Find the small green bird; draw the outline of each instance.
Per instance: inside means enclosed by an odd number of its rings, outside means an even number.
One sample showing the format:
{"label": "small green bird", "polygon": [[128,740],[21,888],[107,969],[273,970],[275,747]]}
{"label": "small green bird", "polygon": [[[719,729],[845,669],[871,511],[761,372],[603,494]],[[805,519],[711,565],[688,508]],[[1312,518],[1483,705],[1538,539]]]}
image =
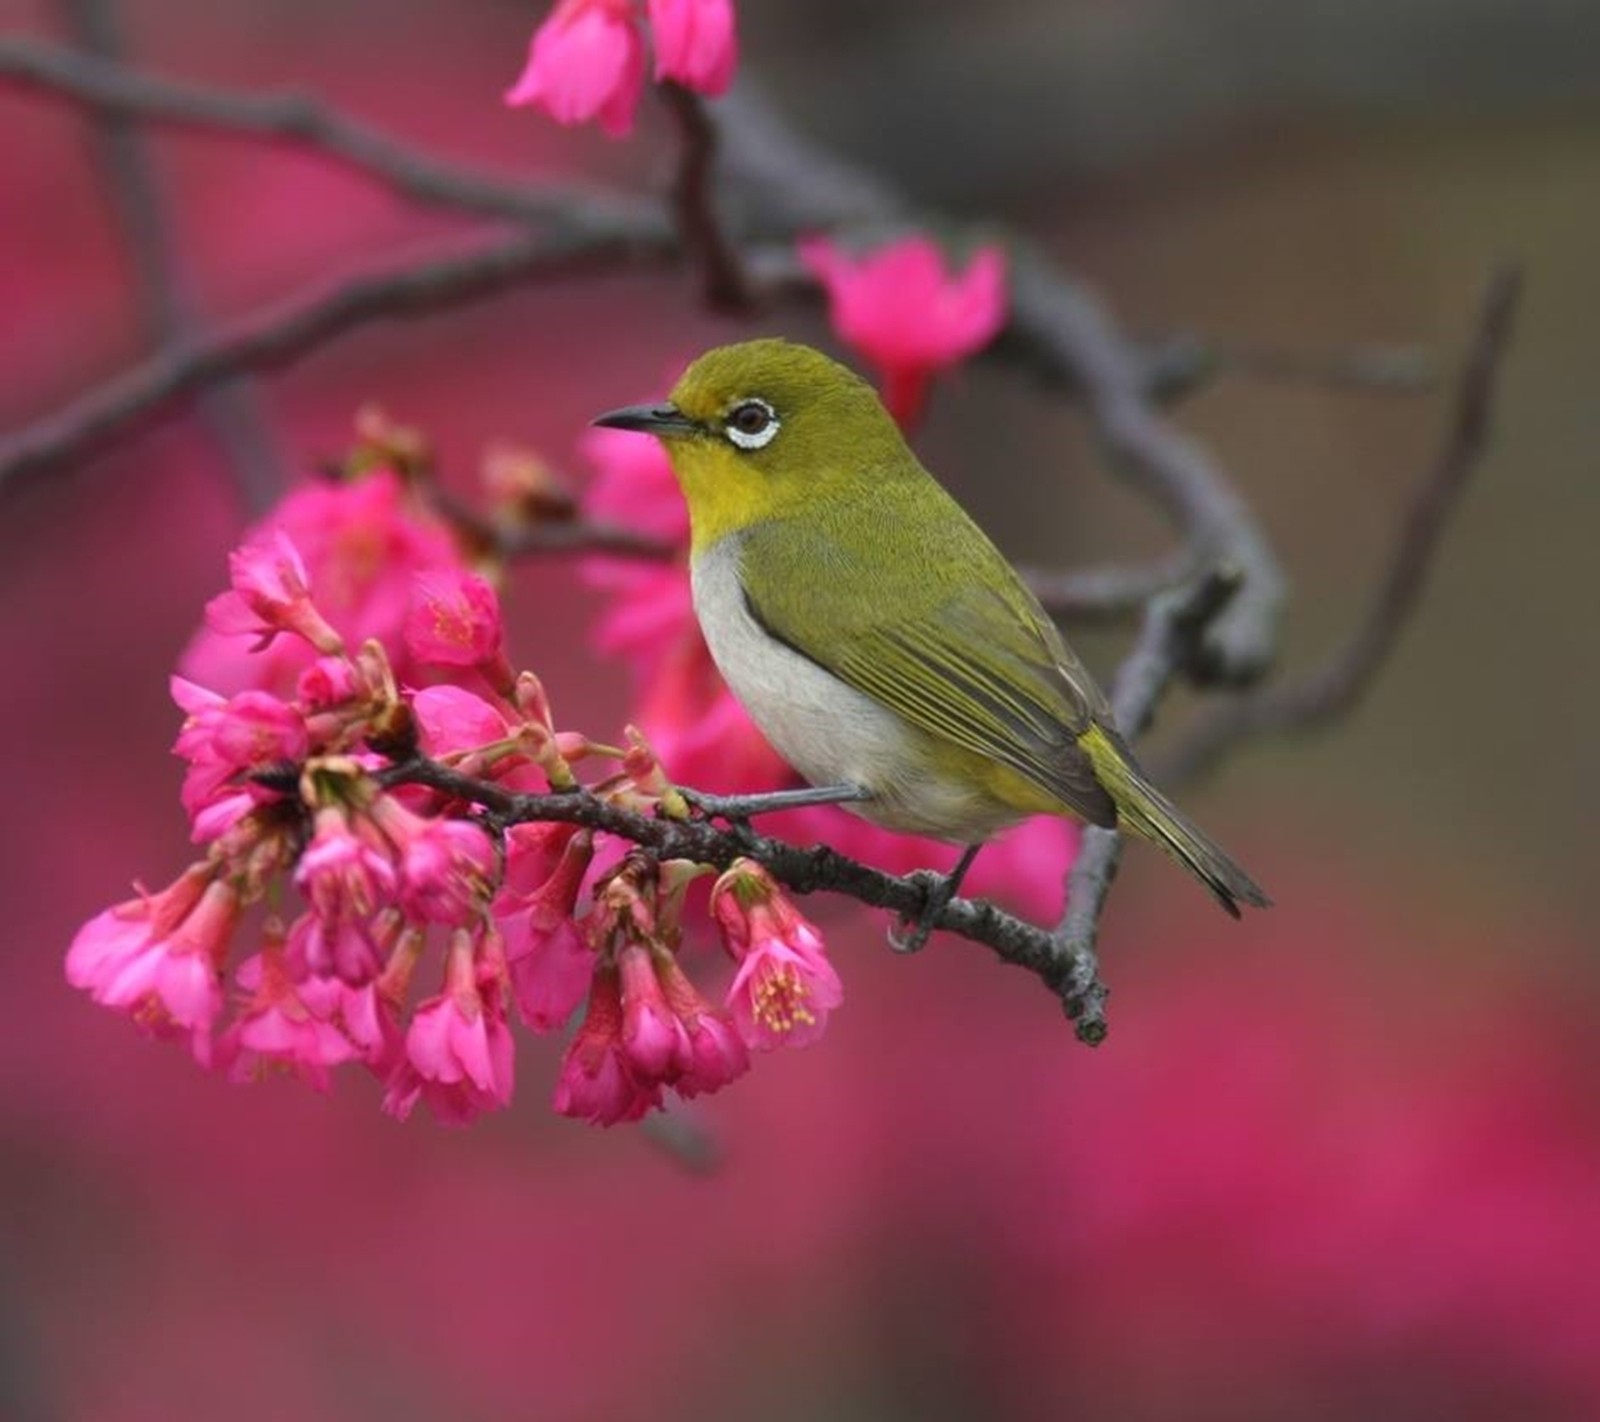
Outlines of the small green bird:
{"label": "small green bird", "polygon": [[663,441],[689,507],[694,606],[711,653],[727,683],[770,743],[813,788],[719,803],[723,814],[836,802],[885,827],[968,845],[942,896],[947,899],[986,839],[1033,814],[1078,815],[1090,824],[1127,830],[1157,843],[1199,878],[1229,913],[1271,902],[1249,876],[1148,782],[1115,726],[1108,701],[1009,563],[915,457],[870,385],[810,347],[769,338],[711,350],[691,364],[664,404],[623,408],[598,417],[596,425],[650,433]]}

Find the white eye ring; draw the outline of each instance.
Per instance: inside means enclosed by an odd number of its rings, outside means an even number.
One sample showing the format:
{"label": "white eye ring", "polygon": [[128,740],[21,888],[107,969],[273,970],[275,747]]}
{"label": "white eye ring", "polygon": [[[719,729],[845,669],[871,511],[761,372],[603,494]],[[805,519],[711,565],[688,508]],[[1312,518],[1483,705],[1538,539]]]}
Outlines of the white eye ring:
{"label": "white eye ring", "polygon": [[[754,450],[762,448],[769,444],[779,431],[781,424],[773,407],[764,400],[754,397],[738,400],[730,407],[725,418],[723,432],[731,443],[743,450]],[[757,410],[765,416],[765,423],[756,428],[750,429],[741,428],[733,422],[737,416],[746,415]]]}

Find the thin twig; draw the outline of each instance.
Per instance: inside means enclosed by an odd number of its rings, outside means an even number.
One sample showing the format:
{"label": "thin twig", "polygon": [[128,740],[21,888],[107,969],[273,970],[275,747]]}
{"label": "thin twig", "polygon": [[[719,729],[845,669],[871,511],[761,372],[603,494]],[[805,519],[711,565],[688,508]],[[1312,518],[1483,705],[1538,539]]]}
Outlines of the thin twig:
{"label": "thin twig", "polygon": [[454,531],[461,542],[475,552],[507,563],[522,557],[570,554],[599,554],[654,563],[670,562],[687,556],[687,541],[663,538],[635,528],[605,520],[583,517],[578,502],[563,494],[529,522],[515,523],[481,512],[477,507],[439,484],[430,468],[418,484],[426,502]]}
{"label": "thin twig", "polygon": [[660,86],[661,96],[677,127],[680,139],[680,154],[672,191],[675,220],[685,249],[700,268],[706,302],[714,310],[737,314],[749,311],[753,304],[751,287],[738,250],[724,230],[717,211],[714,181],[718,134],[699,95],[672,81]]}
{"label": "thin twig", "polygon": [[1012,261],[1013,317],[1008,331],[1039,366],[1053,371],[1081,391],[1092,423],[1113,467],[1144,493],[1167,508],[1199,564],[1226,564],[1241,573],[1242,585],[1223,613],[1206,627],[1193,674],[1204,683],[1243,684],[1262,676],[1276,655],[1280,614],[1287,588],[1279,565],[1256,519],[1223,472],[1199,444],[1170,425],[1148,398],[1143,367],[1101,303],[1033,251],[1018,249]]}
{"label": "thin twig", "polygon": [[1394,546],[1369,610],[1346,642],[1305,675],[1220,704],[1201,716],[1161,767],[1162,779],[1172,782],[1200,775],[1243,739],[1315,727],[1352,710],[1373,683],[1417,605],[1445,527],[1486,447],[1499,374],[1512,332],[1522,284],[1521,269],[1510,265],[1495,272],[1487,284],[1470,349],[1454,389],[1448,426],[1439,451],[1411,497]]}
{"label": "thin twig", "polygon": [[658,563],[671,561],[685,555],[686,549],[682,542],[661,538],[639,530],[601,520],[574,519],[541,522],[522,528],[500,531],[496,541],[497,549],[506,557],[573,553],[584,554],[604,554]]}
{"label": "thin twig", "polygon": [[243,371],[279,368],[366,322],[440,310],[516,285],[613,267],[621,263],[668,256],[673,242],[664,225],[653,250],[639,238],[524,234],[428,256],[290,298],[184,348],[166,351],[82,396],[67,407],[0,443],[0,484],[76,460],[132,426],[213,383]]}
{"label": "thin twig", "polygon": [[1046,610],[1056,618],[1081,622],[1122,620],[1145,606],[1154,597],[1194,574],[1191,557],[1179,554],[1141,564],[1111,565],[1086,569],[1056,570],[1024,566],[1017,570]]}
{"label": "thin twig", "polygon": [[1435,362],[1427,352],[1415,347],[1356,346],[1318,352],[1291,351],[1192,335],[1174,335],[1155,341],[1140,341],[1140,353],[1145,389],[1151,398],[1166,405],[1189,396],[1221,374],[1265,381],[1315,385],[1333,390],[1365,394],[1413,396],[1437,389],[1439,377]]}
{"label": "thin twig", "polygon": [[[1237,570],[1214,570],[1188,588],[1171,590],[1150,600],[1140,637],[1118,671],[1111,697],[1118,728],[1131,741],[1147,731],[1158,703],[1173,680],[1184,671],[1201,646],[1206,626],[1221,614],[1242,585]],[[1065,912],[1055,936],[1063,961],[1069,965],[1068,989],[1063,998],[1081,1041],[1096,1046],[1105,1038],[1107,989],[1098,977],[1098,926],[1120,863],[1123,838],[1117,830],[1090,826],[1084,830],[1068,876]]]}
{"label": "thin twig", "polygon": [[415,201],[472,214],[533,223],[596,224],[610,236],[636,223],[648,232],[660,223],[652,205],[602,189],[502,179],[421,153],[381,131],[296,94],[251,95],[172,80],[83,56],[71,50],[28,40],[0,41],[0,79],[30,85],[43,93],[156,122],[290,144],[343,164]]}
{"label": "thin twig", "polygon": [[[134,290],[145,306],[143,322],[151,344],[157,349],[184,344],[196,327],[195,301],[177,250],[177,237],[164,200],[160,175],[137,122],[126,112],[100,106],[94,114],[93,130],[113,209],[130,250],[135,277]],[[243,382],[227,380],[202,393],[197,412],[221,446],[248,512],[259,515],[273,502],[281,483],[272,435],[259,401]],[[62,0],[66,25],[87,54],[107,63],[118,62],[123,43],[111,0]]]}

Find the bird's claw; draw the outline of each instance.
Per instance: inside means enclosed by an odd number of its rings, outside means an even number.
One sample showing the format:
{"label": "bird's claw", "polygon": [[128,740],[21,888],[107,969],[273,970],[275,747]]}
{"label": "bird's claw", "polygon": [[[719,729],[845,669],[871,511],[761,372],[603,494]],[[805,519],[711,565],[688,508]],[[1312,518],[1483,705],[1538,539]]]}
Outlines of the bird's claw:
{"label": "bird's claw", "polygon": [[924,903],[915,920],[903,915],[889,930],[887,937],[892,950],[901,954],[911,954],[919,951],[927,944],[939,915],[954,897],[956,885],[951,876],[929,871],[920,871],[914,876],[924,888]]}

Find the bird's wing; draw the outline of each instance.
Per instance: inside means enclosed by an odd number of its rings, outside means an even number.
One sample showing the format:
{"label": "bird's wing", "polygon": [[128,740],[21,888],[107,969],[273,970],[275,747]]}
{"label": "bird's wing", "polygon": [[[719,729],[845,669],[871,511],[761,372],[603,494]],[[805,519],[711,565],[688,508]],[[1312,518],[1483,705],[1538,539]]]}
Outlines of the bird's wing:
{"label": "bird's wing", "polygon": [[874,510],[870,558],[911,574],[912,597],[899,603],[860,595],[873,578],[823,520],[777,521],[750,528],[743,536],[739,569],[750,611],[771,635],[928,733],[1011,768],[1094,824],[1115,824],[1115,807],[1076,738],[1095,721],[1111,724],[1105,699],[1017,575],[953,501],[933,543],[893,516],[893,507]]}

